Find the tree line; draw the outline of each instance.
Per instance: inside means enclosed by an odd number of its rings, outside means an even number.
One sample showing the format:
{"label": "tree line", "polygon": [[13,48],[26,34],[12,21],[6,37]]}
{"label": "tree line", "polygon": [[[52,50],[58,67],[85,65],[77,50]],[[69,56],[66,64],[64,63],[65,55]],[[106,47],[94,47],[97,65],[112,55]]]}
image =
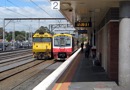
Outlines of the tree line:
{"label": "tree line", "polygon": [[[15,36],[14,36],[16,41],[24,41],[29,39],[29,37],[32,37],[34,33],[38,33],[38,32],[44,32],[44,33],[46,32],[49,33],[53,35],[54,33],[48,29],[47,27],[41,26],[40,28],[35,31],[35,32],[32,32],[32,34],[31,34],[31,32],[26,32],[26,31],[15,31],[16,32],[10,31],[10,32],[5,32],[5,38],[7,41],[11,41],[13,37],[13,32]],[[2,28],[0,28],[0,39],[2,39],[3,38],[3,29]],[[31,35],[32,35],[32,36]]]}

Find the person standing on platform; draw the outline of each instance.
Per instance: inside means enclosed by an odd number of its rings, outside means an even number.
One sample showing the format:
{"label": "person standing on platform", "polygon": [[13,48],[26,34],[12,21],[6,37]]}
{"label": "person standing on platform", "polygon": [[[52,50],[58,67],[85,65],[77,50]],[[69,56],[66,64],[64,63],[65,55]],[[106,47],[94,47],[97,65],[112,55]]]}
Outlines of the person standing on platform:
{"label": "person standing on platform", "polygon": [[90,53],[91,47],[91,45],[89,45],[89,41],[85,46],[85,57],[87,57],[88,58]]}
{"label": "person standing on platform", "polygon": [[81,50],[83,53],[84,42],[82,42],[81,45]]}

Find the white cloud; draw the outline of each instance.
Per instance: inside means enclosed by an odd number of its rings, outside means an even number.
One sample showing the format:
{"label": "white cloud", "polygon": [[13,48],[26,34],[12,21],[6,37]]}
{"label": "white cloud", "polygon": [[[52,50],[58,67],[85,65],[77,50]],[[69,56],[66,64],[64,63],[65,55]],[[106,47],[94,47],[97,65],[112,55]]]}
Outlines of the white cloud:
{"label": "white cloud", "polygon": [[[60,12],[52,10],[51,11],[51,6],[46,4],[41,5],[43,4],[39,5],[39,7],[35,6],[35,7],[30,6],[29,8],[29,6],[19,7],[13,6],[9,6],[5,8],[6,7],[0,7],[0,14],[1,12],[0,16],[1,20],[0,21],[0,27],[4,26],[3,25],[3,19],[6,18],[24,18],[22,17],[27,18],[27,17],[30,18],[63,18],[63,17],[60,13]],[[29,28],[33,29],[33,31],[39,28],[39,26],[48,26],[50,24],[55,24],[53,23],[57,24],[55,23],[59,24],[59,22],[58,21],[54,20],[48,21],[42,20],[41,19],[40,24],[38,20],[34,21],[35,20],[23,20],[19,21],[15,20],[15,30],[29,30]],[[13,22],[11,22],[6,26],[6,30],[9,31],[13,30],[14,29],[14,25]],[[32,1],[42,2],[40,1],[44,2],[47,2],[47,0],[34,0]],[[66,25],[66,21],[61,22],[63,21],[60,22],[61,23],[65,23]],[[25,1],[29,1],[30,3],[30,0],[23,0]],[[6,21],[6,25],[8,22],[10,21]],[[38,8],[40,7],[43,9]]]}

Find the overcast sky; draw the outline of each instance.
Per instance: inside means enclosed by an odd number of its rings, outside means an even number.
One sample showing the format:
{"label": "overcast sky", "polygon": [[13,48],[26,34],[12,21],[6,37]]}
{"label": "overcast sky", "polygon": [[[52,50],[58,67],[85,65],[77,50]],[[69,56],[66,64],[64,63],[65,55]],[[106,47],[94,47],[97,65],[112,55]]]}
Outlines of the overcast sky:
{"label": "overcast sky", "polygon": [[[51,10],[51,4],[49,0],[0,0],[0,27],[3,27],[3,19],[6,18],[64,18],[64,17],[59,11]],[[68,22],[64,20],[65,21],[57,21],[55,20],[51,21],[39,20],[41,21],[35,20],[29,20],[27,21],[23,20],[19,21],[15,20],[17,21],[12,21],[8,24],[9,21],[6,21],[5,24],[7,24],[6,29],[5,27],[6,31],[12,31],[13,29],[18,30],[26,30],[26,31],[30,30],[30,29],[34,31],[40,27],[38,26],[48,26],[48,24],[52,24],[57,23],[57,24],[61,23],[65,23],[67,24]]]}

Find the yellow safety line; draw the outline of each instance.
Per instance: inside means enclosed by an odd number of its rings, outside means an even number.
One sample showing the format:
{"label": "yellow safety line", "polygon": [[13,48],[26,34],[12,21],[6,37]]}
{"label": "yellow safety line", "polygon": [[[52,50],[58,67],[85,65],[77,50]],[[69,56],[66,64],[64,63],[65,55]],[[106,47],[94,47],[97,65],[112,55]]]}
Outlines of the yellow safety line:
{"label": "yellow safety line", "polygon": [[[75,65],[76,61],[71,65],[71,66],[69,70],[65,76],[61,81],[62,82],[65,80],[69,73],[72,67]],[[59,90],[61,87],[63,83],[62,83],[58,84],[58,85],[56,89],[57,90]]]}

